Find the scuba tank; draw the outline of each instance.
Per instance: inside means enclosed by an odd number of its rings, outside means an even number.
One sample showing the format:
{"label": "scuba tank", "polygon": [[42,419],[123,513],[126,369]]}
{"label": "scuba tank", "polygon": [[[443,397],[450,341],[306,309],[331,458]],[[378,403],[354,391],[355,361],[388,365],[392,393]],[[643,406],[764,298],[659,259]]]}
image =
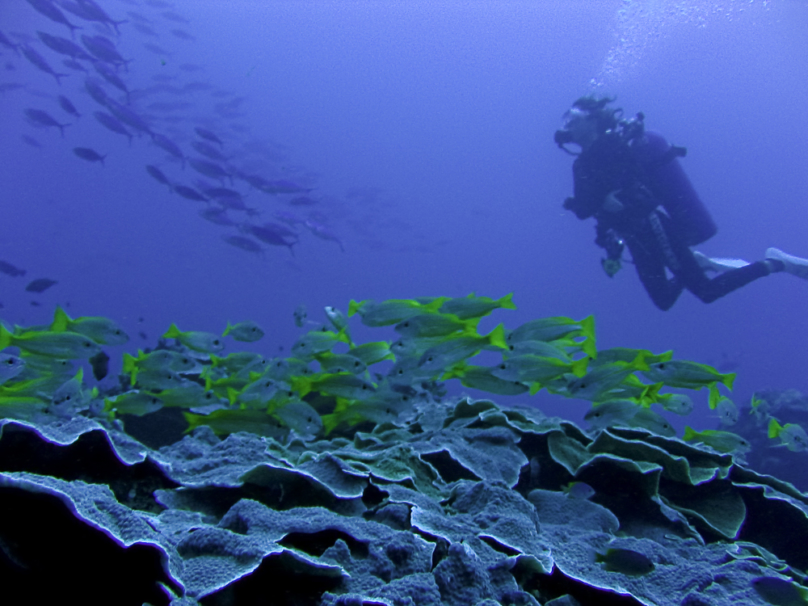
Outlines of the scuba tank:
{"label": "scuba tank", "polygon": [[702,202],[679,162],[678,157],[685,155],[686,149],[671,145],[661,134],[645,130],[642,135],[632,139],[631,145],[644,169],[647,177],[646,185],[659,201],[687,246],[692,246],[705,242],[717,233],[717,227],[709,212]]}

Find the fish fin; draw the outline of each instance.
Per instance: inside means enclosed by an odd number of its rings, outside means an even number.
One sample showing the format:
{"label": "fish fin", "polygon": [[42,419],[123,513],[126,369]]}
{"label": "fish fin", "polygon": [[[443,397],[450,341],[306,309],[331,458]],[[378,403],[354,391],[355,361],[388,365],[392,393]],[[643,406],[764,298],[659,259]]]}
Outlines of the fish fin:
{"label": "fish fin", "polygon": [[341,420],[341,415],[338,413],[329,414],[321,415],[321,419],[323,424],[323,431],[325,436],[327,436],[340,424]]}
{"label": "fish fin", "polygon": [[497,301],[500,307],[504,309],[513,309],[513,310],[517,309],[516,305],[512,302],[513,293],[509,293]]}
{"label": "fish fin", "polygon": [[64,332],[68,330],[68,324],[71,319],[61,306],[57,305],[56,309],[54,313],[54,319],[51,325],[50,330],[54,332]]}
{"label": "fish fin", "polygon": [[500,322],[487,336],[490,344],[497,347],[501,349],[508,350],[508,346],[506,339],[504,325]]}
{"label": "fish fin", "polygon": [[0,325],[0,350],[4,349],[12,344],[12,335],[5,327],[1,322]]}
{"label": "fish fin", "polygon": [[189,433],[204,423],[205,415],[199,415],[187,412],[183,412],[183,415],[188,423],[188,427],[184,433]]}
{"label": "fish fin", "polygon": [[579,378],[585,376],[590,358],[589,357],[585,357],[572,363],[571,368],[572,374]]}
{"label": "fish fin", "polygon": [[709,395],[708,402],[710,410],[715,410],[721,398],[720,392],[717,387],[717,382],[709,383]]}
{"label": "fish fin", "polygon": [[366,305],[367,301],[358,302],[352,299],[349,301],[348,314],[348,318],[360,312],[362,308]]}
{"label": "fish fin", "polygon": [[172,323],[166,333],[162,335],[162,338],[175,338],[175,339],[180,337],[182,333],[178,328],[175,323]]}
{"label": "fish fin", "polygon": [[581,346],[582,351],[587,354],[590,358],[595,359],[597,355],[596,345],[594,335],[590,335],[592,336],[587,336]]}

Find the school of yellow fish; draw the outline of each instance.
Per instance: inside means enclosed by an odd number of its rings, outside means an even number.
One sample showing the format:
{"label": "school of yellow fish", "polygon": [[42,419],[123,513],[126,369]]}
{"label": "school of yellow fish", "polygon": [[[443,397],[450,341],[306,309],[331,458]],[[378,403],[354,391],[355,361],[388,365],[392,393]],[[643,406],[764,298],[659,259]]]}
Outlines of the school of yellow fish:
{"label": "school of yellow fish", "polygon": [[[498,309],[516,309],[510,294],[497,300],[472,294],[460,298],[438,297],[350,302],[347,315],[332,307],[324,309],[329,323],[306,332],[291,347],[291,358],[266,358],[250,351],[221,355],[227,339],[253,343],[265,335],[255,322],[228,323],[222,335],[198,331],[182,331],[172,323],[157,349],[123,355],[124,386],[104,397],[84,383],[83,361],[107,363],[101,346],[126,344],[128,336],[114,321],[103,317],[71,317],[58,306],[51,325],[26,327],[0,325],[0,417],[36,419],[43,415],[71,416],[84,415],[111,421],[118,415],[147,415],[168,406],[182,408],[190,430],[205,424],[219,435],[243,431],[285,440],[292,432],[306,440],[367,424],[405,422],[415,400],[441,397],[444,382],[455,378],[468,388],[499,395],[535,394],[540,390],[593,403],[585,418],[595,430],[617,425],[640,427],[667,437],[676,433],[658,409],[685,416],[694,411],[694,401],[684,390],[709,390],[708,404],[726,427],[738,421],[738,407],[718,389],[731,390],[736,374],[722,374],[711,366],[673,358],[672,352],[657,354],[642,349],[614,348],[597,351],[593,316],[578,320],[566,317],[537,318],[508,331],[501,323],[484,335],[477,330],[481,319]],[[750,409],[768,429],[768,436],[793,451],[808,449],[808,437],[800,425],[779,423],[754,397]],[[751,446],[743,437],[725,430],[696,431],[687,426],[683,439],[703,443],[719,451],[741,454]],[[352,339],[348,319],[356,315],[366,327],[393,327],[399,338],[358,344]],[[471,359],[486,351],[493,364],[473,366]]]}

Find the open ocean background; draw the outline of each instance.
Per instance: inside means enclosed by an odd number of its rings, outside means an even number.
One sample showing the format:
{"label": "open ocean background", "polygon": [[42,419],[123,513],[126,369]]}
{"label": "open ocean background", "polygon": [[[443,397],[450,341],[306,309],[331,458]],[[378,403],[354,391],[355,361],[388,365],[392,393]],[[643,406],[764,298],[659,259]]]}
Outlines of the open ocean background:
{"label": "open ocean background", "polygon": [[[63,58],[39,42],[37,30],[70,39],[68,28],[48,20],[24,0],[1,0],[0,31],[15,43],[28,43],[65,77],[61,84],[9,48],[0,46],[0,85],[0,105],[0,259],[28,271],[24,277],[0,276],[0,318],[10,324],[48,323],[58,303],[72,315],[105,315],[119,322],[133,339],[107,351],[118,366],[122,352],[153,345],[173,321],[183,330],[223,331],[227,321],[255,320],[268,332],[264,340],[226,350],[253,349],[270,356],[285,353],[303,330],[294,325],[293,311],[305,304],[310,319],[321,323],[325,304],[347,311],[348,300],[477,295],[499,297],[513,291],[517,311],[498,311],[482,322],[481,332],[503,320],[508,328],[541,316],[595,314],[599,348],[625,346],[664,351],[738,373],[733,399],[745,404],[754,391],[768,388],[808,390],[808,283],[783,273],[762,280],[707,306],[686,292],[670,312],[655,309],[629,265],[612,280],[602,272],[592,221],[581,222],[560,206],[572,190],[571,158],[552,143],[562,114],[577,97],[592,92],[616,95],[627,116],[644,111],[647,126],[689,150],[682,164],[719,226],[719,234],[699,249],[709,255],[759,259],[770,245],[808,257],[808,61],[808,3],[801,0],[630,0],[444,1],[96,0],[120,24],[120,35],[65,13],[81,34],[108,36],[130,65],[118,73],[130,91],[132,111],[194,158],[195,126],[217,133],[232,166],[270,180],[285,179],[312,189],[310,207],[290,204],[297,194],[268,195],[237,179],[234,186],[261,215],[228,212],[233,221],[271,222],[278,211],[292,212],[328,229],[339,241],[319,239],[301,224],[295,249],[267,246],[258,254],[238,249],[221,238],[241,232],[206,221],[197,214],[207,203],[187,200],[147,175],[145,165],[156,165],[174,182],[193,187],[202,176],[135,132],[133,142],[102,127],[92,115],[101,108],[85,91],[85,74],[62,65]],[[545,394],[496,399],[537,405],[547,412],[579,421],[589,405]],[[23,115],[30,108],[44,110],[69,128],[36,129]],[[717,425],[706,409],[706,391],[699,394],[699,419],[673,419],[703,428]],[[104,166],[75,157],[73,147],[89,147],[106,156]],[[29,280],[46,277],[59,282],[41,295],[24,291]],[[393,331],[364,329],[353,321],[357,341],[390,337]],[[58,107],[57,94],[67,96],[82,115],[78,120]],[[109,95],[123,104],[127,96],[104,83]]]}

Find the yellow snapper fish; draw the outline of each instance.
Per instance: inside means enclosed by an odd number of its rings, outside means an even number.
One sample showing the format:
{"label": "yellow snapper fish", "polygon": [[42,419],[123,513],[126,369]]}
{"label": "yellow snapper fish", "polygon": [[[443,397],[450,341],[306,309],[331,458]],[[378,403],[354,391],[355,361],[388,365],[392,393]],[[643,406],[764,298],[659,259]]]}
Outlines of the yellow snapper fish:
{"label": "yellow snapper fish", "polygon": [[198,369],[199,365],[194,358],[182,353],[170,350],[163,349],[145,353],[139,349],[137,358],[127,353],[123,353],[123,374],[130,374],[132,386],[136,382],[138,371],[158,371],[165,370],[177,373],[188,372]]}
{"label": "yellow snapper fish", "polygon": [[75,375],[75,365],[73,361],[36,354],[22,350],[19,354],[25,365],[25,370],[16,378],[19,380],[28,379],[45,375],[55,375],[69,377]]}
{"label": "yellow snapper fish", "polygon": [[100,345],[85,335],[68,331],[63,332],[41,331],[30,331],[19,334],[12,334],[0,323],[0,350],[10,346],[15,346],[24,351],[50,357],[69,360],[89,358],[101,352]]}
{"label": "yellow snapper fish", "polygon": [[162,390],[157,394],[149,394],[158,396],[164,406],[169,407],[176,407],[189,409],[196,408],[218,404],[224,405],[228,403],[226,399],[220,398],[211,390],[206,390],[201,384],[191,381],[189,381],[177,386]]}
{"label": "yellow snapper fish", "polygon": [[379,327],[397,324],[408,318],[421,314],[437,312],[448,298],[431,298],[427,299],[392,299],[377,303],[372,300],[366,300],[359,302],[352,300],[349,303],[348,317],[359,314],[363,325],[371,327]]}
{"label": "yellow snapper fish", "polygon": [[653,354],[650,350],[616,347],[598,351],[597,358],[598,363],[605,363],[618,361],[625,362],[631,362],[636,359],[639,354],[642,354],[643,358],[647,364],[666,362],[672,359],[673,351],[669,351],[658,354]]}
{"label": "yellow snapper fish", "polygon": [[658,394],[657,400],[665,410],[681,416],[687,416],[694,410],[694,404],[690,396],[684,394],[670,393],[668,394]]}
{"label": "yellow snapper fish", "polygon": [[5,395],[0,395],[0,418],[30,419],[35,417],[46,410],[48,403],[39,397],[29,396]]}
{"label": "yellow snapper fish", "polygon": [[569,363],[573,361],[570,350],[577,351],[581,351],[580,345],[575,341],[571,339],[561,339],[548,342],[544,341],[528,340],[508,344],[509,356],[515,356],[528,354],[550,358],[556,358],[562,361]]}
{"label": "yellow snapper fish", "polygon": [[401,415],[412,410],[412,397],[396,391],[384,382],[371,397],[360,400],[339,397],[335,398],[337,402],[333,413],[322,415],[323,426],[326,435],[330,434],[333,430],[343,424],[352,426],[365,421],[370,421],[377,424],[388,423],[395,424]]}
{"label": "yellow snapper fish", "polygon": [[651,363],[649,369],[641,372],[645,377],[654,382],[664,382],[668,387],[698,389],[716,383],[722,383],[731,390],[737,373],[721,373],[714,368],[708,365],[685,360],[670,360],[666,362]]}
{"label": "yellow snapper fish", "polygon": [[577,361],[568,361],[552,357],[547,357],[529,354],[508,357],[491,371],[493,375],[504,380],[543,384],[548,381],[561,377],[566,374],[572,374],[578,377],[585,376],[589,359],[583,358]]}
{"label": "yellow snapper fish", "polygon": [[737,407],[732,400],[724,396],[720,396],[718,400],[712,408],[714,408],[722,426],[729,427],[735,425],[739,419],[739,412]]}
{"label": "yellow snapper fish", "polygon": [[65,405],[73,405],[80,404],[83,397],[83,369],[79,368],[78,372],[70,379],[61,384],[51,395],[51,401],[54,406]]}
{"label": "yellow snapper fish", "polygon": [[630,427],[637,427],[646,429],[661,436],[670,437],[674,437],[676,432],[672,425],[662,416],[656,412],[648,408],[640,408],[635,415],[630,418],[626,424]]}
{"label": "yellow snapper fish", "polygon": [[254,352],[234,352],[222,358],[211,353],[211,367],[214,369],[223,369],[228,373],[235,374],[247,369],[258,372],[264,372],[268,365],[268,361],[264,359],[262,355]]}
{"label": "yellow snapper fish", "polygon": [[644,360],[644,356],[641,352],[632,362],[611,362],[597,366],[587,372],[584,376],[571,380],[567,386],[567,391],[570,397],[595,401],[608,398],[609,393],[619,388],[626,379],[635,372],[645,370],[648,366]]}
{"label": "yellow snapper fish", "polygon": [[129,414],[137,416],[143,416],[157,411],[162,408],[163,404],[161,400],[155,395],[145,392],[137,390],[130,390],[119,395],[113,398],[105,398],[103,411],[109,416],[113,418],[115,414]]}
{"label": "yellow snapper fish", "polygon": [[328,372],[332,373],[341,372],[348,372],[354,374],[363,374],[367,367],[362,360],[349,353],[341,354],[335,354],[329,351],[320,354],[316,354],[315,358],[320,365],[323,372]]}
{"label": "yellow snapper fish", "polygon": [[451,367],[442,377],[443,380],[458,378],[463,386],[499,395],[518,395],[527,392],[530,388],[525,384],[517,381],[501,379],[492,373],[495,368],[480,366],[468,365],[463,361]]}
{"label": "yellow snapper fish", "polygon": [[222,435],[240,432],[246,432],[262,436],[284,439],[289,434],[289,429],[283,425],[279,420],[263,411],[255,410],[225,409],[218,409],[207,415],[203,415],[187,412],[183,414],[189,425],[186,431],[187,434],[202,425],[207,425],[218,435]]}
{"label": "yellow snapper fish", "polygon": [[176,325],[172,323],[167,332],[161,336],[167,339],[172,338],[178,340],[181,344],[190,349],[202,353],[215,353],[220,351],[225,347],[222,338],[218,335],[202,331],[180,331]]}
{"label": "yellow snapper fish", "polygon": [[473,292],[465,297],[453,298],[444,302],[439,309],[440,313],[447,314],[452,314],[461,320],[484,317],[496,309],[517,309],[512,300],[513,292],[495,300],[491,298],[482,296],[476,296]]}
{"label": "yellow snapper fish", "polygon": [[684,433],[683,440],[703,443],[722,453],[744,453],[751,449],[751,444],[744,438],[734,433],[720,430],[710,430],[696,431],[686,425]]}
{"label": "yellow snapper fish", "polygon": [[293,390],[298,392],[301,399],[314,390],[322,394],[354,400],[360,400],[368,397],[376,392],[376,386],[350,373],[322,373],[310,376],[292,377],[291,386]]}
{"label": "yellow snapper fish", "polygon": [[800,425],[792,423],[787,423],[783,426],[774,418],[770,419],[768,429],[768,437],[773,439],[778,437],[781,441],[780,446],[784,446],[794,452],[801,452],[808,449],[808,435]]}
{"label": "yellow snapper fish", "polygon": [[404,337],[416,338],[429,337],[444,337],[460,332],[470,335],[476,335],[476,326],[480,320],[477,318],[462,320],[453,315],[436,313],[434,314],[420,314],[406,319],[396,324],[394,329]]}
{"label": "yellow snapper fish", "polygon": [[598,355],[595,346],[594,323],[594,316],[589,316],[579,321],[568,317],[558,316],[533,320],[519,326],[508,334],[507,339],[510,346],[523,341],[554,341],[565,338],[585,337],[585,341],[582,345],[585,352],[593,358]]}
{"label": "yellow snapper fish", "polygon": [[178,374],[168,369],[148,369],[138,372],[136,385],[145,390],[165,390],[174,388],[183,384],[185,380]]}
{"label": "yellow snapper fish", "polygon": [[246,321],[232,325],[228,322],[225,330],[222,336],[231,336],[234,340],[244,342],[254,342],[260,340],[266,334],[257,323],[250,321]]}
{"label": "yellow snapper fish", "polygon": [[338,343],[342,342],[350,345],[350,340],[345,330],[336,332],[325,330],[314,330],[307,333],[296,341],[291,348],[292,355],[298,358],[305,359],[309,359],[317,354],[329,351]]}
{"label": "yellow snapper fish", "polygon": [[272,410],[271,414],[282,422],[282,424],[289,428],[302,437],[310,439],[317,436],[323,432],[323,422],[320,416],[311,405],[300,400],[292,400]]}
{"label": "yellow snapper fish", "polygon": [[49,329],[54,332],[63,332],[67,331],[85,335],[97,343],[104,345],[120,345],[128,342],[129,337],[117,323],[105,317],[88,317],[70,318],[63,308],[57,306],[55,311],[54,319]]}
{"label": "yellow snapper fish", "polygon": [[508,350],[505,338],[504,326],[499,323],[488,335],[451,335],[444,340],[426,349],[418,361],[418,366],[423,370],[441,372],[458,363],[475,355],[485,348],[490,349]]}
{"label": "yellow snapper fish", "polygon": [[243,408],[266,409],[268,403],[279,391],[279,386],[274,380],[264,377],[260,377],[247,385],[240,392],[228,388],[228,394],[231,404],[238,404]]}
{"label": "yellow snapper fish", "polygon": [[390,343],[383,341],[365,343],[353,347],[346,353],[360,360],[367,366],[386,360],[395,360],[395,355],[391,352]]}
{"label": "yellow snapper fish", "polygon": [[595,404],[584,416],[584,419],[589,422],[593,429],[600,430],[610,426],[621,425],[627,425],[632,418],[643,408],[635,401],[631,399],[614,399]]}

